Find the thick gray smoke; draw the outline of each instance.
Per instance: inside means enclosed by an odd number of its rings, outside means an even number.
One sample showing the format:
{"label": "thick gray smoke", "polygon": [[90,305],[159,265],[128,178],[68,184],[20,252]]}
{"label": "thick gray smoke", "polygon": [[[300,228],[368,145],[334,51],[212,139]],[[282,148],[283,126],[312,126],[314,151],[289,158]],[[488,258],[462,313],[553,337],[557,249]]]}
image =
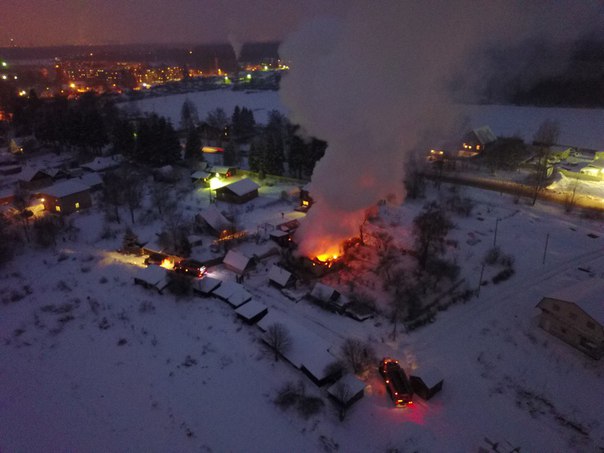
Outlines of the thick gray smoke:
{"label": "thick gray smoke", "polygon": [[317,20],[304,26],[286,40],[280,50],[281,57],[292,63],[291,72],[282,80],[281,97],[291,112],[292,121],[301,124],[309,134],[328,141],[329,146],[324,157],[316,166],[310,188],[315,202],[296,236],[302,254],[314,255],[329,251],[333,253],[344,239],[357,235],[365,210],[389,194],[404,198],[403,179],[406,154],[416,147],[427,130],[448,129],[455,117],[447,86],[452,77],[466,74],[476,79],[475,69],[482,66],[468,61],[468,56],[479,54],[478,48],[511,45],[536,37],[561,42],[573,36],[577,31],[593,25],[590,21],[599,8],[598,3],[578,2],[525,2],[429,1],[383,1],[377,2],[357,2],[351,5],[342,17]]}

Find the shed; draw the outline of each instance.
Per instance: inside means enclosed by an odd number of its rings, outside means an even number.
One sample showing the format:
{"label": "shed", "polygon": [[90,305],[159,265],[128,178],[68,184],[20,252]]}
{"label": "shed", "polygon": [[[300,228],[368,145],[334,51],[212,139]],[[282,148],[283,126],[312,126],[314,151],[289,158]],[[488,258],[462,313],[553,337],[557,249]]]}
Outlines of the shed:
{"label": "shed", "polygon": [[288,271],[274,264],[269,271],[268,276],[269,282],[274,285],[280,288],[284,288],[290,286],[294,283],[294,276]]}
{"label": "shed", "polygon": [[257,301],[252,299],[235,310],[236,314],[241,318],[248,324],[253,324],[257,322],[265,316],[268,312],[268,308],[263,304]]}
{"label": "shed", "polygon": [[244,274],[246,270],[250,267],[250,263],[251,259],[243,254],[235,250],[229,250],[223,260],[223,263],[226,268],[240,275]]}
{"label": "shed", "polygon": [[212,294],[229,303],[232,307],[237,308],[244,304],[252,299],[251,294],[241,284],[230,281],[224,281],[220,286],[213,290]]}
{"label": "shed", "polygon": [[540,327],[578,349],[594,359],[600,359],[604,353],[604,280],[597,278],[592,278],[563,288],[541,299],[537,306],[541,311],[539,322]]}
{"label": "shed", "polygon": [[168,286],[167,273],[166,269],[155,265],[151,265],[147,267],[138,269],[134,277],[134,283],[144,286],[146,288],[154,288],[161,294],[164,289]]}
{"label": "shed", "polygon": [[45,209],[51,212],[62,214],[68,214],[90,207],[92,204],[89,188],[76,179],[70,179],[53,185],[40,190],[39,194],[43,197],[42,199]]}
{"label": "shed", "polygon": [[212,176],[212,174],[204,170],[198,170],[191,174],[191,179],[193,183],[208,184]]}
{"label": "shed", "polygon": [[442,390],[443,381],[442,373],[437,368],[423,368],[414,370],[414,374],[410,376],[410,382],[415,393],[425,400],[431,399],[434,395]]}
{"label": "shed", "polygon": [[210,170],[212,176],[225,179],[236,175],[237,173],[237,167],[221,166],[212,166]]}
{"label": "shed", "polygon": [[348,302],[348,299],[335,289],[320,282],[317,282],[309,295],[311,299],[324,308],[334,311],[341,312],[343,311],[345,306]]}
{"label": "shed", "polygon": [[199,280],[195,280],[193,287],[193,292],[201,295],[206,296],[210,295],[213,291],[221,285],[222,281],[218,279],[211,277],[205,276]]}
{"label": "shed", "polygon": [[364,396],[365,383],[352,374],[346,374],[340,379],[329,387],[328,386],[327,393],[332,399],[345,408],[349,407]]}
{"label": "shed", "polygon": [[87,187],[92,191],[96,190],[101,188],[103,184],[103,181],[101,177],[98,173],[84,173],[77,178],[77,180]]}
{"label": "shed", "polygon": [[258,190],[260,186],[249,178],[244,178],[240,180],[216,189],[216,198],[217,200],[231,203],[242,204],[254,198],[258,197]]}

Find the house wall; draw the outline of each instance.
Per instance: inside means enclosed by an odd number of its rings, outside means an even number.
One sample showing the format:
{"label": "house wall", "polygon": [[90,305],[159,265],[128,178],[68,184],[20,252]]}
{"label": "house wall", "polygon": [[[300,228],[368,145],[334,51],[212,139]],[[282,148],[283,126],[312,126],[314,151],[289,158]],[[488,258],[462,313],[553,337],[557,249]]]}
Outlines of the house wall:
{"label": "house wall", "polygon": [[246,202],[257,197],[258,197],[258,189],[254,190],[242,196],[238,196],[227,189],[223,190],[218,189],[216,192],[216,200],[222,201],[230,203],[241,204]]}
{"label": "house wall", "polygon": [[539,321],[539,326],[545,330],[585,353],[593,358],[599,359],[604,353],[604,327],[592,318],[579,307],[576,304],[549,298],[545,298],[538,304],[542,311]]}
{"label": "house wall", "polygon": [[74,194],[71,194],[60,198],[51,196],[43,193],[44,199],[44,208],[50,212],[65,215],[93,206],[89,191],[85,191]]}

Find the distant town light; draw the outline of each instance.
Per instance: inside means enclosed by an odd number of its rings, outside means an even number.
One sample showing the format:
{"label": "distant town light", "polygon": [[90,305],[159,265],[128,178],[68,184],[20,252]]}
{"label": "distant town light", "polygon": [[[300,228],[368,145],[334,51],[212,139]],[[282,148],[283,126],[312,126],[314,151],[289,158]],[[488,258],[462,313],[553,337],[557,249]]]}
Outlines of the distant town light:
{"label": "distant town light", "polygon": [[7,79],[7,76],[6,75],[2,75],[2,79],[5,80]]}
{"label": "distant town light", "polygon": [[248,73],[246,76],[246,79],[251,80],[252,77],[251,74]]}
{"label": "distant town light", "polygon": [[2,61],[2,67],[7,67],[8,65],[9,64],[5,61]]}

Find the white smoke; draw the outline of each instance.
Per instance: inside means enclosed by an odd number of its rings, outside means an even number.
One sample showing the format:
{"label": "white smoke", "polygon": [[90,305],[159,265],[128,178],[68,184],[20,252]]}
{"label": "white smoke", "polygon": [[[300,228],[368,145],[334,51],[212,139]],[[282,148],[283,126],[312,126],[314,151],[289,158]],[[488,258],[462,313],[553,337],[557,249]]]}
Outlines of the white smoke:
{"label": "white smoke", "polygon": [[239,62],[243,45],[243,44],[235,33],[229,33],[227,37],[229,42],[232,47],[236,57],[236,61]]}
{"label": "white smoke", "polygon": [[446,86],[454,75],[472,74],[476,67],[467,57],[479,53],[477,49],[495,45],[512,45],[533,36],[561,42],[588,26],[598,3],[580,2],[531,2],[527,7],[523,1],[482,2],[468,1],[383,1],[377,2],[360,1],[353,3],[341,18],[322,19],[307,23],[284,42],[280,49],[280,56],[293,64],[290,73],[282,80],[281,97],[291,112],[292,121],[300,124],[312,135],[327,141],[330,146],[315,168],[310,188],[315,203],[298,231],[296,239],[302,254],[318,254],[357,234],[365,210],[389,194],[404,197],[403,181],[406,156],[418,143],[427,130],[449,129],[456,115]]}

